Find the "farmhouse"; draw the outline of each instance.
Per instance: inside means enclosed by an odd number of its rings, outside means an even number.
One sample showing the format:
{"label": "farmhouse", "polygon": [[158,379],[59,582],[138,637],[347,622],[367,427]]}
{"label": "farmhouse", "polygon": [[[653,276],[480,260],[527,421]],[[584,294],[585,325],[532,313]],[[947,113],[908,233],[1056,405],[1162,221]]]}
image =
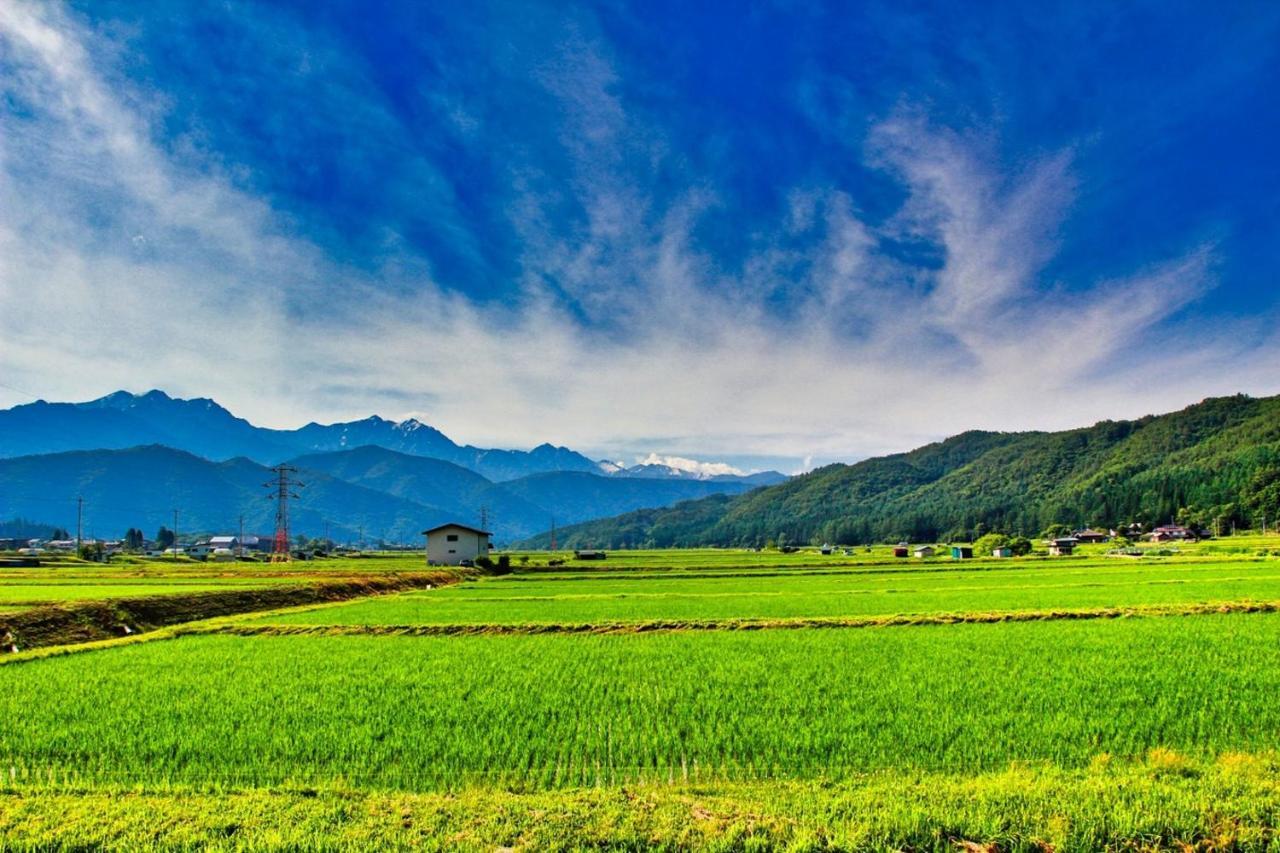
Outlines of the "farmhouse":
{"label": "farmhouse", "polygon": [[211,537],[208,543],[213,550],[223,549],[257,551],[267,551],[271,549],[272,539],[246,534],[243,538],[233,535],[220,535]]}
{"label": "farmhouse", "polygon": [[1109,541],[1112,535],[1107,532],[1094,529],[1086,529],[1075,532],[1074,537],[1081,543],[1101,543]]}
{"label": "farmhouse", "polygon": [[1069,556],[1073,554],[1074,548],[1078,543],[1078,540],[1074,537],[1055,538],[1049,542],[1049,552],[1051,556]]}
{"label": "farmhouse", "polygon": [[1155,528],[1147,537],[1154,542],[1179,541],[1197,538],[1195,531],[1182,526],[1172,525],[1166,525]]}
{"label": "farmhouse", "polygon": [[427,537],[427,560],[430,565],[459,565],[466,561],[470,562],[482,557],[488,557],[492,546],[490,540],[492,533],[471,526],[454,523],[448,523],[423,531],[423,535]]}

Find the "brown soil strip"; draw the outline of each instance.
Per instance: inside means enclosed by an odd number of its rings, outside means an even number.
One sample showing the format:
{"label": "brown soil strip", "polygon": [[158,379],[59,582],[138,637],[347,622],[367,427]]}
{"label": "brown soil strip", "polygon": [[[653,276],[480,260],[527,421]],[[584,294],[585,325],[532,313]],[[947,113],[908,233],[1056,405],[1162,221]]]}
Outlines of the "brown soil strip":
{"label": "brown soil strip", "polygon": [[589,634],[631,634],[679,631],[739,631],[797,629],[865,628],[1070,620],[1209,615],[1215,614],[1280,612],[1280,601],[1241,601],[1204,604],[1139,606],[1135,607],[919,614],[845,618],[744,619],[700,620],[654,620],[627,622],[562,623],[369,625],[245,624],[241,623],[193,626],[188,630],[178,629],[178,634],[293,635],[345,635],[430,636],[480,635]]}
{"label": "brown soil strip", "polygon": [[367,596],[434,587],[456,582],[470,575],[464,571],[438,571],[381,575],[322,582],[179,594],[116,598],[106,601],[82,602],[33,608],[25,611],[0,614],[0,652],[15,652],[44,647],[95,642],[154,630],[162,627],[223,616],[353,599]]}

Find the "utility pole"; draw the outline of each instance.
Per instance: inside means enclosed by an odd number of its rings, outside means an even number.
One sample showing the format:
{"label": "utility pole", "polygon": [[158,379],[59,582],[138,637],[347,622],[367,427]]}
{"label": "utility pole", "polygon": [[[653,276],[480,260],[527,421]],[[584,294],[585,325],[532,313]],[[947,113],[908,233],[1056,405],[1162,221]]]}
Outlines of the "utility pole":
{"label": "utility pole", "polygon": [[487,506],[482,505],[480,509],[480,529],[487,532],[488,516]]}
{"label": "utility pole", "polygon": [[326,520],[325,525],[325,544],[326,550],[330,549],[332,542],[331,543],[330,526],[330,522]]}
{"label": "utility pole", "polygon": [[266,499],[274,499],[277,503],[275,536],[274,534],[272,562],[288,562],[291,558],[291,549],[288,508],[289,498],[298,499],[298,495],[292,491],[293,487],[303,487],[305,484],[293,479],[291,475],[296,474],[297,469],[284,463],[269,469],[276,474],[276,479],[263,484],[271,490]]}
{"label": "utility pole", "polygon": [[76,556],[79,557],[82,546],[82,520],[83,500],[83,496],[77,496],[77,523],[76,546]]}
{"label": "utility pole", "polygon": [[364,526],[362,523],[359,528],[359,549],[362,554],[365,549],[365,543]]}
{"label": "utility pole", "polygon": [[240,513],[239,520],[239,534],[237,540],[237,560],[243,560],[244,550],[243,541],[244,543],[244,515]]}
{"label": "utility pole", "polygon": [[556,539],[555,519],[553,515],[551,519],[550,544],[550,549],[553,553],[557,550]]}
{"label": "utility pole", "polygon": [[175,508],[172,510],[174,523],[173,532],[174,536],[173,541],[173,557],[176,562],[178,556],[179,540],[178,532],[179,524],[179,510]]}

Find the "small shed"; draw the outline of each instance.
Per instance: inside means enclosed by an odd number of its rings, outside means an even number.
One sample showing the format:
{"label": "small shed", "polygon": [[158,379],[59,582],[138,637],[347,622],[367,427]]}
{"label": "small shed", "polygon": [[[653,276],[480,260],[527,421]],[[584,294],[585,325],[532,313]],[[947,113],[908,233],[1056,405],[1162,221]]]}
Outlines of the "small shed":
{"label": "small shed", "polygon": [[490,539],[492,534],[488,531],[456,523],[446,523],[422,532],[427,538],[427,562],[434,565],[460,565],[465,561],[470,562],[482,557],[488,557],[491,549]]}
{"label": "small shed", "polygon": [[831,545],[827,544],[823,544],[819,550],[822,555],[832,555],[833,549]]}
{"label": "small shed", "polygon": [[998,558],[1007,558],[1012,557],[1013,553],[1011,548],[1006,546],[997,548],[992,551],[992,556]]}
{"label": "small shed", "polygon": [[893,556],[896,558],[907,558],[909,555],[909,551],[908,547],[898,546],[893,549]]}
{"label": "small shed", "polygon": [[574,550],[574,558],[580,560],[605,560],[607,557],[607,552],[599,550]]}
{"label": "small shed", "polygon": [[952,546],[950,549],[951,558],[955,560],[973,559],[973,551],[971,547],[965,546]]}
{"label": "small shed", "polygon": [[935,548],[930,545],[923,545],[914,549],[914,556],[917,558],[925,558],[932,557],[935,553]]}

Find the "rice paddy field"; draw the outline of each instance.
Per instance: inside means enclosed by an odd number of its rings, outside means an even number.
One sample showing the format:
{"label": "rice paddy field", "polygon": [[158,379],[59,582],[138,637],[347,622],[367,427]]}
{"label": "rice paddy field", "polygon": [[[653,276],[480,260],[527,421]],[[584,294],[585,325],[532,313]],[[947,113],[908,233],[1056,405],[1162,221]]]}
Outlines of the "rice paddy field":
{"label": "rice paddy field", "polygon": [[[243,849],[514,848],[823,849],[1272,849],[1280,819],[1280,559],[1269,554],[1273,540],[1208,543],[1164,556],[1108,557],[1100,549],[1072,559],[896,560],[883,548],[855,556],[714,551],[610,554],[604,565],[536,566],[507,576],[475,578],[436,588],[207,620],[101,643],[10,654],[0,667],[0,850],[78,847]],[[128,585],[164,589],[320,579],[372,570],[369,560],[294,566],[132,568],[113,583],[109,567],[77,568],[67,584],[107,596]],[[421,570],[421,558],[402,556],[377,563],[377,571]],[[16,589],[57,587],[57,577],[0,581]]]}

